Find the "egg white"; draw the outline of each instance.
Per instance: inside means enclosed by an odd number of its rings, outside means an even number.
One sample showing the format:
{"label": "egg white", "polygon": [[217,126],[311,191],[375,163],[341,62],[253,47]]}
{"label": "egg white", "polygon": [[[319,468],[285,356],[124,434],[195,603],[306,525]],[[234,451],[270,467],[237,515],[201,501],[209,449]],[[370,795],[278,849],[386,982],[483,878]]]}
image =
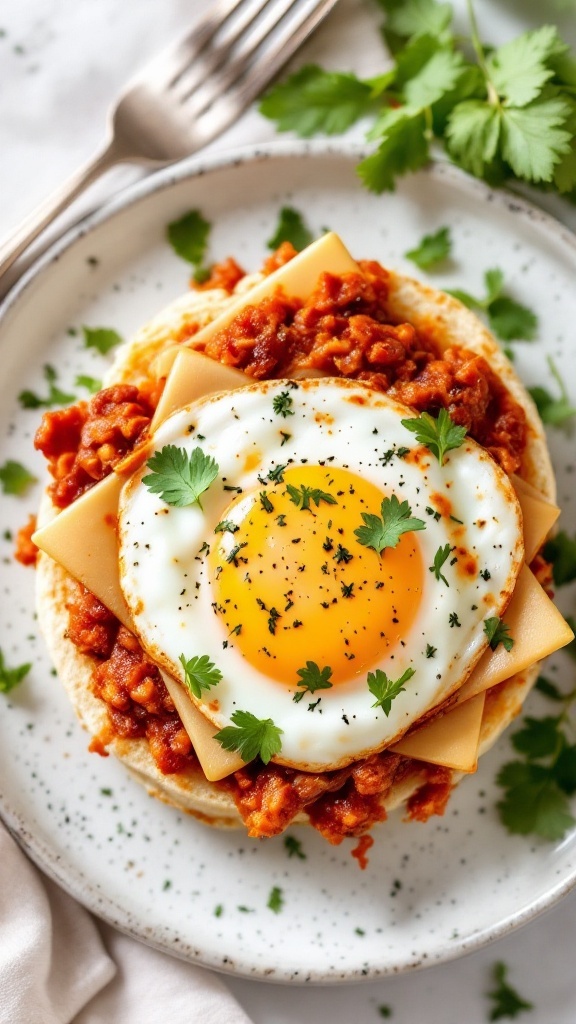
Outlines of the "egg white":
{"label": "egg white", "polygon": [[[234,710],[248,711],[261,719],[270,718],[282,731],[282,750],[274,760],[305,770],[320,771],[338,767],[390,745],[427,711],[439,704],[463,682],[486,647],[484,618],[501,614],[511,596],[523,558],[521,511],[508,478],[482,448],[470,439],[446,455],[443,467],[399,421],[416,413],[388,397],[351,381],[333,378],[298,382],[267,381],[205,398],[171,416],[155,433],[151,453],[171,443],[190,452],[198,446],[219,464],[219,476],[201,497],[202,506],[171,507],[141,483],[146,467],[135,474],[123,490],[119,511],[120,581],[139,637],[148,654],[176,679],[184,680],[180,656],[208,655],[224,677],[195,703],[218,729],[230,724]],[[216,616],[206,550],[216,539],[214,531],[235,495],[263,489],[259,478],[278,465],[321,464],[327,460],[373,482],[386,495],[409,501],[412,515],[427,523],[417,535],[425,567],[432,566],[437,548],[456,541],[477,558],[479,572],[470,579],[445,564],[446,586],[425,568],[422,598],[416,618],[401,648],[395,648],[373,665],[395,680],[409,667],[414,673],[385,716],[363,679],[355,679],[294,703],[297,686],[285,690],[247,662]],[[273,398],[288,389],[292,400],[289,424],[273,411]],[[430,515],[431,495],[444,495],[456,517]],[[417,456],[381,461],[386,450],[408,448]],[[450,615],[456,612],[460,625],[450,625]],[[426,657],[427,644],[435,647],[434,657]],[[309,704],[320,695],[321,703],[309,711]],[[312,655],[302,648],[302,665]]]}

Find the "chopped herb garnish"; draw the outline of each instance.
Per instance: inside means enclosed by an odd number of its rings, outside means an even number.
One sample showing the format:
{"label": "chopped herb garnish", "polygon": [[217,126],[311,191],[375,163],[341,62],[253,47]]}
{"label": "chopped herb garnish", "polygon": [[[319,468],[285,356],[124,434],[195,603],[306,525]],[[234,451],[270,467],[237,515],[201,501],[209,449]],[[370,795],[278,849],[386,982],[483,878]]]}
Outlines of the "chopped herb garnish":
{"label": "chopped herb garnish", "polygon": [[303,851],[301,841],[290,835],[286,835],[284,839],[284,846],[290,858],[294,856],[302,860],[306,859],[306,855]]}
{"label": "chopped herb garnish", "polygon": [[403,426],[415,434],[417,441],[427,447],[443,466],[445,454],[450,450],[461,447],[467,432],[465,427],[454,424],[449,414],[445,409],[441,409],[437,418],[426,412],[421,413],[418,417],[400,420]]}
{"label": "chopped herb garnish", "polygon": [[353,558],[353,556],[349,550],[345,547],[340,544],[338,544],[335,552],[333,558],[338,564],[343,563],[348,564]]}
{"label": "chopped herb garnish", "polygon": [[229,520],[222,520],[215,526],[214,531],[216,533],[230,532],[232,534],[238,531],[239,528],[240,527],[233,522]]}
{"label": "chopped herb garnish", "polygon": [[271,719],[259,719],[250,712],[237,710],[230,715],[234,726],[227,726],[215,734],[215,738],[225,750],[237,751],[247,764],[259,755],[264,764],[268,764],[271,758],[280,753],[282,745],[281,738],[283,730],[277,727]]}
{"label": "chopped herb garnish", "polygon": [[202,508],[200,497],[216,479],[219,469],[218,465],[212,457],[207,455],[197,446],[189,456],[185,449],[172,445],[166,445],[145,463],[152,473],[143,478],[142,482],[152,493],[159,494],[162,500],[172,506],[182,507],[197,504]]}
{"label": "chopped herb garnish", "polygon": [[281,446],[282,446],[293,436],[289,433],[281,430],[280,432],[281,438],[282,436]]}
{"label": "chopped herb garnish", "polygon": [[545,543],[543,551],[544,558],[552,564],[553,579],[556,586],[561,586],[571,582],[576,578],[576,537],[571,538],[565,531],[561,531]]}
{"label": "chopped herb garnish", "polygon": [[22,407],[28,409],[48,408],[57,405],[68,405],[75,402],[77,396],[62,391],[56,384],[57,378],[57,372],[52,366],[47,364],[43,369],[43,375],[49,386],[47,397],[40,397],[30,390],[25,390],[19,393],[18,400]]}
{"label": "chopped herb garnish", "polygon": [[77,375],[75,382],[76,386],[83,387],[87,389],[91,394],[95,394],[102,390],[102,380],[86,375]]}
{"label": "chopped herb garnish", "polygon": [[450,256],[452,244],[449,227],[442,227],[433,234],[423,236],[417,247],[406,252],[405,256],[421,269],[426,270],[433,268]]}
{"label": "chopped herb garnish", "polygon": [[278,223],[275,232],[267,242],[267,247],[272,250],[277,249],[282,243],[287,241],[291,243],[296,251],[300,251],[308,246],[313,240],[313,236],[304,221],[302,214],[292,207],[284,206],[280,211]]}
{"label": "chopped herb garnish", "polygon": [[23,496],[31,485],[36,482],[36,478],[20,463],[13,460],[7,460],[0,468],[0,484],[2,488],[2,492],[7,495]]}
{"label": "chopped herb garnish", "polygon": [[576,406],[571,404],[565,384],[551,356],[547,356],[547,360],[549,367],[558,387],[559,397],[555,398],[542,386],[529,387],[528,390],[537,407],[540,417],[545,424],[553,426],[561,426],[576,416]]}
{"label": "chopped herb garnish", "polygon": [[438,548],[434,557],[433,565],[429,567],[429,571],[434,573],[436,580],[440,581],[441,580],[449,587],[449,583],[441,571],[442,567],[453,549],[449,543],[447,544]]}
{"label": "chopped herb garnish", "polygon": [[342,596],[346,598],[353,597],[353,591],[354,583],[346,584],[342,582],[341,585]]}
{"label": "chopped herb garnish", "polygon": [[0,649],[0,692],[5,694],[9,692],[22,682],[25,677],[30,671],[32,667],[32,663],[26,663],[14,668],[8,668],[5,662],[3,653]]}
{"label": "chopped herb garnish", "polygon": [[271,500],[269,498],[266,491],[261,491],[259,497],[261,506],[266,513],[270,513],[274,511],[274,507]]}
{"label": "chopped herb garnish", "polygon": [[311,510],[310,503],[313,502],[318,508],[321,502],[332,505],[337,503],[336,499],[330,493],[318,488],[312,488],[305,485],[297,487],[287,483],[287,491],[291,502],[297,506],[300,510]]}
{"label": "chopped herb garnish", "polygon": [[218,668],[212,663],[207,655],[195,656],[187,660],[185,655],[181,654],[179,658],[181,664],[184,670],[184,683],[189,690],[196,698],[201,699],[203,690],[207,690],[219,683],[222,678],[222,674]]}
{"label": "chopped herb garnish", "polygon": [[432,658],[433,658],[437,650],[437,648],[427,643],[426,648],[425,655],[427,659]]}
{"label": "chopped herb garnish", "polygon": [[177,255],[195,267],[195,280],[200,280],[207,275],[204,263],[207,250],[211,225],[202,215],[199,210],[195,209],[188,212],[168,225],[167,232],[168,241]]}
{"label": "chopped herb garnish", "polygon": [[381,707],[387,718],[390,714],[392,702],[401,692],[405,691],[404,684],[415,674],[415,670],[409,666],[397,680],[393,680],[389,679],[385,672],[379,669],[368,673],[367,678],[368,689],[372,695],[376,697],[376,700],[372,707]]}
{"label": "chopped herb garnish", "polygon": [[499,643],[502,643],[506,651],[510,652],[514,644],[514,640],[509,634],[509,627],[499,617],[495,616],[484,620],[484,632],[488,639],[489,645],[492,650],[496,649]]}
{"label": "chopped herb garnish", "polygon": [[304,668],[299,669],[296,674],[301,677],[297,685],[304,688],[293,695],[293,702],[300,702],[306,693],[314,693],[318,690],[331,688],[333,684],[329,681],[332,675],[332,669],[327,666],[321,669],[315,662],[308,660]]}
{"label": "chopped herb garnish", "polygon": [[510,986],[507,980],[508,968],[503,962],[499,962],[494,965],[493,973],[495,988],[488,993],[488,997],[493,1003],[489,1018],[490,1022],[505,1018],[514,1019],[522,1012],[534,1009],[533,1004],[522,998],[515,989]]}
{"label": "chopped herb garnish", "polygon": [[268,624],[268,629],[271,634],[275,636],[277,621],[281,616],[276,608],[272,607],[269,611]]}
{"label": "chopped herb garnish", "polygon": [[459,620],[458,616],[456,612],[452,612],[449,616],[449,624],[451,628],[456,627],[461,627],[461,624]]}
{"label": "chopped herb garnish", "polygon": [[401,535],[407,532],[425,530],[425,523],[420,519],[412,518],[411,511],[408,501],[399,502],[395,494],[390,498],[384,498],[381,504],[381,517],[368,513],[361,513],[364,525],[354,531],[359,543],[367,547],[372,548],[379,554],[387,547],[395,547],[399,542]]}
{"label": "chopped herb garnish", "polygon": [[238,557],[239,553],[243,548],[247,546],[248,542],[242,542],[234,545],[226,557],[226,563],[232,563],[236,566],[238,566]]}
{"label": "chopped herb garnish", "polygon": [[289,391],[283,391],[273,397],[273,409],[274,413],[285,418],[290,415],[294,415],[294,412],[291,407],[293,403],[293,399],[290,395]]}
{"label": "chopped herb garnish", "polygon": [[275,913],[279,913],[283,906],[284,902],[282,889],[275,885],[270,892],[267,903],[267,907]]}
{"label": "chopped herb garnish", "polygon": [[286,468],[286,464],[282,465],[279,465],[272,469],[268,471],[267,478],[270,482],[278,483],[283,482],[283,473]]}
{"label": "chopped herb garnish", "polygon": [[107,354],[111,349],[123,343],[123,338],[118,332],[111,328],[91,328],[83,325],[82,329],[85,347],[94,349],[103,355]]}

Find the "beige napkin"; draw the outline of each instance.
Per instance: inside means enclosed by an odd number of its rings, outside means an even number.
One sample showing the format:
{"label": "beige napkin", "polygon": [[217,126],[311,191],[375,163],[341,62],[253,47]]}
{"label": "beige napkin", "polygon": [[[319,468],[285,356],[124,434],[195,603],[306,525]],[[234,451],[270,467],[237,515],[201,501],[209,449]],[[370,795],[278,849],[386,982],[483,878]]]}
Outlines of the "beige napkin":
{"label": "beige napkin", "polygon": [[210,971],[182,962],[150,948],[98,921],[31,864],[0,822],[0,1024],[157,1024],[160,1020],[174,1024],[250,1024],[250,1020],[220,980]]}

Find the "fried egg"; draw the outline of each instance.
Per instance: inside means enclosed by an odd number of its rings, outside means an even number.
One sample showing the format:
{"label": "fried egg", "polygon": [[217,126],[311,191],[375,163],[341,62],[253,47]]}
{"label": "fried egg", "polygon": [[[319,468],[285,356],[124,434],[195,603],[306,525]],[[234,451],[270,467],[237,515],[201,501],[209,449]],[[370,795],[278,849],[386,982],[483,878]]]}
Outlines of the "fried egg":
{"label": "fried egg", "polygon": [[[173,445],[190,458],[195,450],[216,461],[215,477],[196,502],[179,508],[149,488],[150,467],[139,469],[124,487],[119,510],[120,580],[138,637],[151,659],[184,683],[184,661],[206,657],[222,677],[193,701],[218,730],[230,725],[235,711],[249,712],[260,720],[271,720],[281,732],[281,749],[274,761],[304,770],[321,771],[339,767],[391,745],[428,711],[439,705],[463,683],[488,644],[484,620],[504,614],[523,560],[521,511],[509,480],[484,449],[468,438],[440,460],[401,422],[417,413],[358,382],[329,378],[298,381],[265,381],[209,396],[173,414],[155,433],[149,456]],[[395,693],[382,701],[384,683]]]}

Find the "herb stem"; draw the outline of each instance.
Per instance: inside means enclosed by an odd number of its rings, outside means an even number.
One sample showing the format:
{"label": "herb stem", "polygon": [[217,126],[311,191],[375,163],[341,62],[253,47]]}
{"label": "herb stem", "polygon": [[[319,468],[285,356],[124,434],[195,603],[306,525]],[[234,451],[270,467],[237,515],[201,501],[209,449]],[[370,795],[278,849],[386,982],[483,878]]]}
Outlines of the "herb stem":
{"label": "herb stem", "polygon": [[501,106],[498,93],[491,79],[485,56],[484,48],[481,40],[473,4],[472,0],[466,0],[466,4],[471,33],[471,40],[473,48],[477,58],[478,64],[485,80],[489,103],[498,109]]}

